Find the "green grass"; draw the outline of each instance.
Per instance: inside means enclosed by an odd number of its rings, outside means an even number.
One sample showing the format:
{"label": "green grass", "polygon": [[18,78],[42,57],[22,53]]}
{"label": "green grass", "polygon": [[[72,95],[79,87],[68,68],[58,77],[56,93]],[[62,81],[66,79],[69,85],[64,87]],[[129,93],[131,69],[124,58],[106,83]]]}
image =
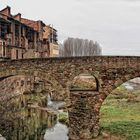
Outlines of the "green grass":
{"label": "green grass", "polygon": [[63,112],[59,114],[59,122],[63,123],[64,124],[68,125],[68,114],[64,112]]}
{"label": "green grass", "polygon": [[128,140],[140,140],[140,121],[117,121],[116,122],[108,123],[106,122],[105,124],[105,121],[102,125],[103,129],[108,131],[112,133],[110,134],[114,134],[118,135],[118,134],[127,139]]}
{"label": "green grass", "polygon": [[100,124],[103,129],[103,130],[108,131],[112,134],[119,135],[120,135],[127,140],[140,140],[140,102],[128,103],[126,98],[120,99],[114,99],[111,97],[112,98],[107,98],[103,105],[101,109],[101,117]]}

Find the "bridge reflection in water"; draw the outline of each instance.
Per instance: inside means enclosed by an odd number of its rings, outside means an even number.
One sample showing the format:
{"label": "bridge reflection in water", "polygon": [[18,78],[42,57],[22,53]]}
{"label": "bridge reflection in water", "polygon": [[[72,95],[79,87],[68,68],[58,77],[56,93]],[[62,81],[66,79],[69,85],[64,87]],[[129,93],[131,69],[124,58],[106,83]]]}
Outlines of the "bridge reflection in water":
{"label": "bridge reflection in water", "polygon": [[[64,113],[63,110],[60,110],[58,109],[65,105],[65,103],[61,101],[51,101],[50,97],[48,99],[46,107],[41,107],[37,105],[33,104],[28,104],[28,106],[21,107],[23,106],[19,105],[20,98],[18,96],[17,100],[14,99],[13,105],[11,101],[8,107],[7,105],[6,112],[5,110],[3,115],[2,116],[4,124],[0,122],[0,134],[2,134],[6,139],[7,140],[68,140],[68,135],[67,137],[68,131],[68,130],[67,126],[60,123],[59,120],[59,112]],[[7,108],[10,108],[9,111]]]}

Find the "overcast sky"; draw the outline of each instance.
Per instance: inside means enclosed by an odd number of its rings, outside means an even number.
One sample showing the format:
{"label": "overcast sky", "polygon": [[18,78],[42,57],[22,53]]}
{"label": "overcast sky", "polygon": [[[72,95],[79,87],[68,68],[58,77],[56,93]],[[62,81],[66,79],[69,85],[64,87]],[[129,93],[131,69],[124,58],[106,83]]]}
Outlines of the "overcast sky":
{"label": "overcast sky", "polygon": [[96,41],[101,44],[103,50],[103,54],[108,55],[140,55],[140,0],[0,0],[0,7],[1,9],[8,5],[12,7],[12,13],[15,14],[19,12],[22,13],[23,17],[30,18],[36,20],[41,19],[47,24],[53,24],[58,31],[59,39],[59,43],[68,37],[76,37],[80,38],[89,39]]}

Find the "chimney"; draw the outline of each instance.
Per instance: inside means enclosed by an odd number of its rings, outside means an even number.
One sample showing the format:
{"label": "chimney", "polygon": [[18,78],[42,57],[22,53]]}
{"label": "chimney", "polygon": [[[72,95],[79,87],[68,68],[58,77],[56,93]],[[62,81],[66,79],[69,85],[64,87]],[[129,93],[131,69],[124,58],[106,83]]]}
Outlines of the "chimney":
{"label": "chimney", "polygon": [[1,10],[0,13],[1,13],[7,16],[11,16],[11,7],[7,6],[7,7]]}
{"label": "chimney", "polygon": [[19,13],[13,17],[15,18],[13,19],[20,21],[21,21],[21,13]]}

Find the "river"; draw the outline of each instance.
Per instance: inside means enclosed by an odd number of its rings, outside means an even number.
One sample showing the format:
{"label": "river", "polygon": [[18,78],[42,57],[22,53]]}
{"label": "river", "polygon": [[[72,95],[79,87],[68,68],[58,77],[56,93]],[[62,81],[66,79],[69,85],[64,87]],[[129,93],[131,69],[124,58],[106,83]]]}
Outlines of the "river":
{"label": "river", "polygon": [[17,113],[12,116],[17,116],[12,118],[15,118],[10,120],[9,121],[8,126],[4,125],[2,126],[4,127],[0,128],[0,134],[2,134],[6,139],[7,140],[68,140],[68,135],[67,137],[68,131],[68,129],[66,125],[60,123],[59,120],[59,113],[63,111],[58,109],[65,104],[62,102],[54,102],[50,100],[50,98],[47,99],[49,99],[48,103],[48,107],[47,108],[43,108],[35,107],[33,106],[29,108],[25,108],[21,110]]}

